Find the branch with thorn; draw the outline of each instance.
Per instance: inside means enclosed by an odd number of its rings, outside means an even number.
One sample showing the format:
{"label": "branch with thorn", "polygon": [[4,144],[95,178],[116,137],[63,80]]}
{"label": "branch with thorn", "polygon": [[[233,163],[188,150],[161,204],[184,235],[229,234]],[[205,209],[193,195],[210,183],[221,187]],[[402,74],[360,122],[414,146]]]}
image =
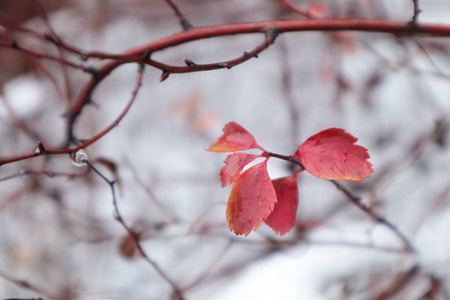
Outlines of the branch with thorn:
{"label": "branch with thorn", "polygon": [[[389,221],[385,218],[381,216],[374,211],[369,207],[364,204],[358,196],[354,195],[340,183],[334,180],[329,180],[335,187],[345,195],[348,200],[362,211],[372,218],[375,222],[383,224],[387,227],[400,239],[404,246],[405,250],[410,253],[415,253],[415,250],[411,243],[405,235],[401,232]],[[266,152],[262,154],[267,157],[273,157],[293,163],[300,167],[303,171],[305,169],[301,162],[296,158],[288,156],[278,154],[270,152]]]}

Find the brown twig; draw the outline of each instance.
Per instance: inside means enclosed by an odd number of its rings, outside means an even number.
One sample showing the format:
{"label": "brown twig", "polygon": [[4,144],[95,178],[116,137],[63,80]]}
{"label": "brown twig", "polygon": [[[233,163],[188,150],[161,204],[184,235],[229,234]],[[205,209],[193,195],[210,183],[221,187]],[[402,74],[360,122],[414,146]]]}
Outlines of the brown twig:
{"label": "brown twig", "polygon": [[167,4],[171,7],[175,14],[179,19],[183,30],[186,31],[190,30],[190,29],[194,28],[194,27],[185,16],[179,9],[177,5],[171,0],[166,0]]}
{"label": "brown twig", "polygon": [[[411,243],[406,236],[402,233],[389,221],[385,218],[379,215],[375,212],[369,207],[362,203],[361,198],[352,194],[349,190],[344,187],[338,182],[334,180],[328,180],[336,186],[336,188],[344,194],[350,202],[356,206],[365,213],[371,217],[374,221],[382,224],[389,228],[402,242],[405,246],[405,250],[411,253],[415,253],[415,250]],[[265,152],[262,154],[266,157],[273,157],[277,158],[294,163],[304,170],[305,169],[301,162],[295,157],[282,155],[270,152]]]}
{"label": "brown twig", "polygon": [[[196,28],[163,38],[128,50],[119,55],[110,55],[99,52],[84,52],[66,45],[53,37],[53,42],[68,50],[69,49],[86,59],[90,57],[95,57],[101,59],[116,59],[105,65],[100,69],[93,72],[94,76],[85,84],[72,106],[68,115],[68,127],[66,147],[74,140],[73,127],[84,106],[89,103],[91,94],[101,81],[120,65],[130,62],[148,63],[150,55],[155,52],[189,42],[212,37],[263,32],[272,32],[315,31],[334,31],[343,30],[390,33],[397,35],[413,35],[450,36],[450,26],[440,25],[422,24],[412,27],[407,24],[381,20],[355,19],[316,19],[312,20],[283,20],[239,23]],[[54,154],[71,153],[88,146],[82,145],[71,149],[59,150],[49,150],[45,154]],[[31,154],[5,160],[0,160],[0,165],[11,162],[35,157],[43,154]],[[205,67],[190,66],[182,67],[187,69],[171,69],[174,71],[196,72]],[[87,142],[89,145],[113,128],[108,128],[106,132],[102,132]],[[245,55],[237,59],[236,64],[247,60],[249,56]],[[90,72],[90,70],[83,67],[79,67],[84,70]],[[166,68],[167,64],[160,66]],[[165,72],[166,76],[171,73]],[[61,62],[59,58],[54,59]],[[216,64],[215,68],[220,68]],[[222,64],[222,68],[227,67]]]}
{"label": "brown twig", "polygon": [[[9,282],[21,288],[30,290],[31,291],[40,295],[41,295],[49,300],[64,300],[64,298],[60,296],[53,295],[39,287],[36,286],[27,281],[15,278],[0,270],[0,277]],[[42,298],[38,298],[37,300],[41,299],[42,300]]]}
{"label": "brown twig", "polygon": [[419,7],[419,0],[412,0],[413,6],[413,14],[411,22],[411,24],[415,26],[417,25],[418,17],[418,16],[421,12],[420,8]]}
{"label": "brown twig", "polygon": [[146,252],[141,244],[140,239],[140,235],[130,228],[125,221],[122,216],[119,209],[116,196],[115,185],[116,181],[108,179],[105,175],[98,170],[93,164],[86,160],[85,163],[99,176],[108,184],[111,190],[114,213],[114,217],[128,233],[135,243],[137,249],[142,256],[155,270],[164,281],[170,285],[173,291],[175,297],[180,300],[183,299],[181,290],[179,288],[175,283],[161,268]]}
{"label": "brown twig", "polygon": [[15,41],[10,45],[0,44],[0,47],[11,47],[11,48],[22,52],[28,55],[41,59],[47,59],[61,63],[61,64],[69,66],[73,68],[81,70],[84,72],[91,73],[95,73],[95,70],[93,68],[84,66],[84,65],[71,62],[63,58],[50,55],[43,53],[38,52],[33,50],[27,49],[21,46],[16,42]]}
{"label": "brown twig", "polygon": [[246,52],[241,56],[237,58],[223,62],[214,63],[208,64],[197,64],[192,61],[188,59],[185,59],[186,66],[172,66],[161,63],[153,60],[149,58],[146,62],[148,64],[163,71],[163,77],[161,81],[165,80],[169,74],[174,73],[187,73],[203,71],[207,71],[221,69],[230,69],[235,66],[240,64],[252,58],[257,58],[260,53],[266,49],[275,42],[278,35],[278,31],[273,28],[269,28],[266,33],[266,37],[262,43],[250,52]]}
{"label": "brown twig", "polygon": [[148,185],[144,183],[137,173],[136,169],[132,166],[130,161],[127,159],[125,159],[125,163],[127,164],[131,171],[135,180],[145,191],[151,200],[159,209],[170,224],[175,224],[180,222],[179,217],[169,210],[157,199],[152,190]]}
{"label": "brown twig", "polygon": [[138,76],[132,95],[125,108],[115,120],[110,125],[90,139],[84,140],[82,144],[76,147],[59,150],[54,150],[45,148],[40,142],[37,149],[38,150],[33,153],[12,158],[0,160],[0,166],[6,164],[14,162],[44,155],[68,154],[72,154],[81,149],[84,149],[103,137],[114,128],[118,126],[121,121],[125,116],[128,112],[135,100],[142,83],[144,67],[143,65],[139,65]]}
{"label": "brown twig", "polygon": [[58,177],[67,177],[71,179],[78,177],[83,177],[87,174],[86,172],[82,173],[70,173],[58,172],[50,170],[24,170],[17,173],[0,178],[0,182],[10,180],[10,179],[25,176],[36,175],[34,176],[41,175],[46,175],[46,176],[51,178]]}
{"label": "brown twig", "polygon": [[[340,31],[344,30],[387,33],[399,35],[413,35],[450,36],[450,26],[425,24],[418,25],[413,28],[407,24],[382,20],[352,19],[316,19],[312,20],[283,20],[240,23],[203,27],[198,27],[148,43],[139,46],[126,51],[121,54],[107,55],[109,54],[98,52],[85,52],[70,46],[63,44],[61,46],[71,50],[78,54],[83,58],[114,59],[115,61],[109,63],[99,69],[94,78],[87,82],[78,96],[75,100],[70,112],[69,129],[70,131],[85,104],[89,102],[90,96],[98,84],[117,67],[128,62],[148,62],[150,54],[165,49],[186,43],[207,38],[240,34],[245,34],[265,32],[270,28],[274,28],[281,33],[285,32],[318,31]],[[197,68],[190,68],[189,72],[196,72]]]}

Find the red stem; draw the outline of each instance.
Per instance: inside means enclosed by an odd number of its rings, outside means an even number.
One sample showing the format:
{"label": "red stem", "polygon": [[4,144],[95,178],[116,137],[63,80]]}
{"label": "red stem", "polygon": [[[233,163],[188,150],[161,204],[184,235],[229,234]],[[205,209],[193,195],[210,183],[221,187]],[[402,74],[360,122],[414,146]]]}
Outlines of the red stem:
{"label": "red stem", "polygon": [[[89,101],[90,95],[97,85],[111,72],[120,65],[131,61],[144,63],[148,62],[148,58],[145,57],[145,53],[152,53],[188,42],[214,37],[240,34],[257,33],[267,32],[271,27],[281,33],[285,32],[304,31],[355,31],[389,33],[399,35],[420,35],[443,36],[450,36],[450,26],[441,25],[423,24],[412,26],[408,23],[402,23],[383,20],[359,19],[311,19],[309,20],[284,20],[238,23],[194,28],[186,31],[135,47],[124,52],[120,55],[109,55],[105,53],[93,52],[86,52],[76,51],[86,58],[114,59],[119,60],[107,64],[99,70],[95,77],[90,80],[84,87],[71,109],[72,120],[70,126],[72,126],[84,105]],[[191,68],[192,72],[198,71],[193,65]]]}

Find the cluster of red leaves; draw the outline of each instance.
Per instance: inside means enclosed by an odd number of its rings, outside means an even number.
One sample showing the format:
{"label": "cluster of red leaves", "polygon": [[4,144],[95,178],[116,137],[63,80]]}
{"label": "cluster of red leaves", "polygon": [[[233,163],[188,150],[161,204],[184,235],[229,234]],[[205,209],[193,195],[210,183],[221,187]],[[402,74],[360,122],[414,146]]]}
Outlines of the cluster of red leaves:
{"label": "cluster of red leaves", "polygon": [[[305,170],[317,177],[330,180],[346,180],[359,181],[370,176],[373,171],[372,164],[367,161],[370,157],[366,148],[355,144],[357,138],[341,129],[337,128],[330,128],[316,134],[307,139],[290,158],[299,160],[303,167],[291,176],[271,180],[267,170],[267,163],[270,157],[265,149],[258,144],[252,134],[236,122],[228,122],[223,129],[223,134],[206,150],[214,152],[232,152],[253,149],[258,149],[264,152],[258,155],[239,152],[228,155],[224,162],[225,166],[221,169],[220,178],[223,187],[233,184],[228,201],[226,215],[230,230],[239,235],[243,234],[247,236],[251,231],[257,229],[263,221],[279,234],[285,234],[294,226],[295,222],[298,203],[298,195],[297,178],[301,171]],[[257,158],[265,158],[263,162],[256,164],[244,171],[244,167]]]}

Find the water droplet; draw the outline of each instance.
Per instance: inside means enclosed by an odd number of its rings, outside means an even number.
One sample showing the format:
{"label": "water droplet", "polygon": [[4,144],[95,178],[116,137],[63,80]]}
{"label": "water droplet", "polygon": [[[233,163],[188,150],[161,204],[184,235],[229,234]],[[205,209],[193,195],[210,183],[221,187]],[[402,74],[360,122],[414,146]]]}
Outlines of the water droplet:
{"label": "water droplet", "polygon": [[38,145],[35,147],[34,152],[36,154],[41,154],[45,153],[46,149],[45,151],[45,148],[41,142],[38,142]]}
{"label": "water droplet", "polygon": [[72,154],[72,164],[78,167],[84,166],[86,165],[86,161],[88,160],[86,152],[82,149],[79,150],[74,153],[76,154]]}
{"label": "water droplet", "polygon": [[325,152],[326,148],[327,147],[323,146],[321,148],[321,152]]}

